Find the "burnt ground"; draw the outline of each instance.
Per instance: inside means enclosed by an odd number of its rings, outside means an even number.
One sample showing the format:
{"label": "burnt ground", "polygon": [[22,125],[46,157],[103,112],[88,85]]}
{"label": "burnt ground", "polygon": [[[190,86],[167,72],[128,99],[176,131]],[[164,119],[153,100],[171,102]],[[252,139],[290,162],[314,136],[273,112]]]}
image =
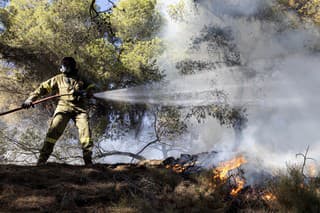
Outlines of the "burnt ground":
{"label": "burnt ground", "polygon": [[110,165],[94,165],[90,167],[59,164],[50,164],[43,166],[32,166],[0,165],[0,212],[32,212],[36,211],[49,212],[58,212],[62,211],[79,212],[156,212],[171,210],[179,212],[184,212],[188,209],[196,213],[199,207],[190,207],[191,203],[187,205],[181,199],[178,189],[181,184],[183,185],[190,181],[185,177],[161,166],[150,167],[126,164]]}
{"label": "burnt ground", "polygon": [[53,164],[42,166],[32,166],[0,165],[0,212],[257,212],[270,212],[268,205],[256,196],[251,196],[254,192],[249,188],[244,190],[236,197],[230,197],[231,188],[224,184],[220,185],[212,181],[212,171],[204,171],[194,174],[179,173],[172,168],[166,167],[161,164],[121,164],[113,165],[97,164],[89,167],[60,164]]}

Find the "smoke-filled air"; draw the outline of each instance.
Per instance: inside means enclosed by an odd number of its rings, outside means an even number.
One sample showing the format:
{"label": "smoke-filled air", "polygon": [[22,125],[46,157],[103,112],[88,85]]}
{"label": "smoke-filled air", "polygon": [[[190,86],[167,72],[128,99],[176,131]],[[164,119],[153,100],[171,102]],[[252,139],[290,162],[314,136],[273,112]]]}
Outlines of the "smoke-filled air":
{"label": "smoke-filled air", "polygon": [[[297,18],[284,15],[273,19],[267,19],[263,11],[272,6],[273,1],[247,1],[227,0],[225,1],[200,1],[196,8],[191,1],[184,1],[184,8],[187,12],[182,21],[174,21],[168,17],[167,25],[163,30],[161,35],[168,43],[169,47],[159,61],[160,66],[167,72],[168,79],[173,80],[181,77],[181,82],[174,83],[188,88],[188,91],[196,92],[210,81],[214,82],[210,88],[221,88],[227,95],[227,100],[231,106],[241,106],[247,108],[248,121],[247,125],[243,130],[243,136],[236,149],[249,157],[255,168],[268,167],[274,168],[285,167],[285,162],[297,162],[296,154],[302,152],[310,145],[309,156],[319,160],[319,120],[320,116],[319,101],[316,96],[319,92],[319,55],[316,50],[319,43],[319,30],[311,25],[302,25],[293,28],[292,25],[300,23]],[[219,131],[214,131],[214,126],[210,122],[194,129],[199,135],[194,150],[198,152],[208,149],[230,151],[230,143],[234,143],[228,131],[223,128]],[[198,80],[198,74],[189,74],[189,78],[195,77],[195,84],[188,81],[184,85],[184,80],[179,74],[178,64],[187,60],[215,65],[205,67],[201,70],[201,74],[204,78],[200,84]],[[209,103],[215,99],[205,97],[204,101]],[[191,65],[191,70],[199,67]],[[219,39],[225,40],[219,43]]]}
{"label": "smoke-filled air", "polygon": [[51,0],[0,0],[0,182],[1,212],[52,212],[233,212],[320,212],[320,100],[317,96],[320,92],[320,0]]}
{"label": "smoke-filled air", "polygon": [[[320,64],[317,51],[319,40],[319,30],[311,24],[301,24],[299,19],[293,14],[278,14],[278,17],[268,17],[267,11],[272,13],[271,8],[275,4],[271,1],[239,1],[235,0],[217,1],[191,1],[159,1],[158,8],[165,19],[165,23],[159,35],[166,47],[163,54],[156,59],[160,68],[165,74],[165,82],[96,94],[96,97],[114,101],[153,104],[163,106],[185,107],[228,104],[232,107],[245,107],[248,118],[247,126],[243,129],[241,141],[235,145],[234,132],[219,126],[217,121],[212,120],[196,126],[186,134],[190,136],[187,141],[194,153],[217,150],[222,151],[223,158],[229,158],[233,155],[242,153],[249,157],[252,163],[256,163],[255,168],[267,167],[274,168],[285,167],[286,162],[298,162],[296,154],[304,151],[310,146],[309,156],[319,160],[320,147],[319,142],[320,134],[317,130],[319,126],[320,114],[319,101],[316,96],[320,91],[318,68]],[[177,8],[176,14],[170,14],[170,9],[174,4]],[[224,94],[223,98],[218,94],[221,90]],[[300,27],[291,27],[298,23]]]}

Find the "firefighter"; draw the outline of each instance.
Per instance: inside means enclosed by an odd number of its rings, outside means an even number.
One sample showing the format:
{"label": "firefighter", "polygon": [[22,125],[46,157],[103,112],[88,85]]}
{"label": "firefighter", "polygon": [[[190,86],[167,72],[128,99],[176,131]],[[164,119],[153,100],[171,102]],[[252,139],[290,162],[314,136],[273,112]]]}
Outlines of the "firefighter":
{"label": "firefighter", "polygon": [[74,58],[70,57],[66,57],[62,59],[60,69],[61,73],[42,83],[40,85],[35,91],[31,93],[29,98],[22,104],[22,108],[30,108],[33,102],[39,97],[53,92],[57,92],[62,95],[59,100],[50,125],[45,138],[40,154],[37,165],[43,165],[46,163],[52,152],[55,144],[64,131],[70,119],[74,121],[79,133],[79,138],[83,152],[83,157],[85,165],[92,165],[92,150],[93,144],[90,131],[88,119],[87,108],[89,98],[92,97],[92,90],[94,89],[94,85],[86,85],[83,81],[79,79],[78,72]]}

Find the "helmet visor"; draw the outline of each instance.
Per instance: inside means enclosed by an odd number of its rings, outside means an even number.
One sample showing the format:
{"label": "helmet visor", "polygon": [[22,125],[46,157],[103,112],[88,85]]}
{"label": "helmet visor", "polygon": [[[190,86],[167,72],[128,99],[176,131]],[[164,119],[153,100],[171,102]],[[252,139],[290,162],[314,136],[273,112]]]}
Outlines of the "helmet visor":
{"label": "helmet visor", "polygon": [[59,71],[60,69],[60,72],[64,73],[68,73],[70,70],[71,69],[64,65],[61,65]]}

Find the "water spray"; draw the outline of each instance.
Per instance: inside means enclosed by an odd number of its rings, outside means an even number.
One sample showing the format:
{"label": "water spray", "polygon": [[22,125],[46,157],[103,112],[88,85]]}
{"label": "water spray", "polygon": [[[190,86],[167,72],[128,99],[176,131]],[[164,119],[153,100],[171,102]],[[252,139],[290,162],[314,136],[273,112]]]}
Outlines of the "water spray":
{"label": "water spray", "polygon": [[134,104],[145,104],[178,107],[191,107],[215,105],[229,105],[237,107],[246,106],[275,107],[284,106],[286,107],[291,106],[298,107],[304,104],[299,98],[293,96],[282,96],[270,98],[264,97],[254,97],[248,96],[240,97],[236,95],[232,97],[228,94],[234,94],[233,91],[242,90],[250,91],[255,88],[274,89],[280,87],[288,86],[287,82],[274,82],[265,84],[252,82],[248,83],[216,83],[214,80],[214,76],[209,72],[198,74],[194,74],[183,78],[165,82],[161,82],[128,88],[124,88],[101,92],[94,94],[95,98],[107,101]]}

